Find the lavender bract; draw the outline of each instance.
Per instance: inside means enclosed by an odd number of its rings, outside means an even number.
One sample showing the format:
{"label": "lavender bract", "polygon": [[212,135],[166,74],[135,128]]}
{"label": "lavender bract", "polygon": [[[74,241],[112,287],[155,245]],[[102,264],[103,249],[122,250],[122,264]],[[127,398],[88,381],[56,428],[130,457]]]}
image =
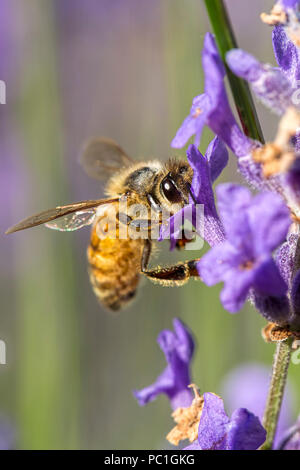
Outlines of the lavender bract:
{"label": "lavender bract", "polygon": [[155,399],[159,394],[163,393],[167,395],[170,401],[171,406],[174,410],[179,407],[186,407],[190,405],[192,401],[192,394],[188,386],[191,382],[190,375],[190,363],[192,359],[194,348],[194,342],[191,334],[185,325],[178,319],[174,319],[173,324],[174,328],[174,332],[169,330],[163,330],[158,337],[158,343],[164,354],[168,365],[153,384],[139,391],[135,390],[134,395],[138,401],[138,403],[142,406]]}

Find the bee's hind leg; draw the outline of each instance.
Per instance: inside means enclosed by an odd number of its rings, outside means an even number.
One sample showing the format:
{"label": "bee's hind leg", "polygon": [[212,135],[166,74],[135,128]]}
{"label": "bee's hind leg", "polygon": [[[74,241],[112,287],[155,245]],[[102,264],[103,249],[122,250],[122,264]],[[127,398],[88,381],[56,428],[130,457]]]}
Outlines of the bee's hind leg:
{"label": "bee's hind leg", "polygon": [[179,286],[184,284],[188,281],[190,277],[199,277],[198,270],[197,272],[196,263],[200,260],[197,259],[185,262],[181,262],[171,266],[163,267],[159,266],[153,269],[148,269],[148,265],[151,253],[151,240],[145,240],[145,244],[142,256],[141,267],[141,272],[151,280],[156,283],[166,286]]}

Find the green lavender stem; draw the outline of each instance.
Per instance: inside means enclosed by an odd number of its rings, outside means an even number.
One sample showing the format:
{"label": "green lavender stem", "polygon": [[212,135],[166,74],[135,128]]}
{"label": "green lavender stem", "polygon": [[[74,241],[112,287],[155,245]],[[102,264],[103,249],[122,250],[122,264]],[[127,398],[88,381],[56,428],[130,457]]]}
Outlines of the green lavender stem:
{"label": "green lavender stem", "polygon": [[287,341],[277,343],[276,350],[274,357],[271,381],[263,419],[263,425],[267,432],[267,437],[265,443],[261,446],[260,450],[271,450],[272,448],[277,426],[279,416],[286,382],[288,369],[290,361],[292,339],[285,340]]}
{"label": "green lavender stem", "polygon": [[225,62],[226,53],[230,50],[238,47],[223,0],[204,0],[216,39],[220,54],[225,64],[228,78],[232,93],[244,132],[250,137],[263,143],[264,139],[263,135],[249,87],[247,83],[242,79],[236,76],[230,71]]}

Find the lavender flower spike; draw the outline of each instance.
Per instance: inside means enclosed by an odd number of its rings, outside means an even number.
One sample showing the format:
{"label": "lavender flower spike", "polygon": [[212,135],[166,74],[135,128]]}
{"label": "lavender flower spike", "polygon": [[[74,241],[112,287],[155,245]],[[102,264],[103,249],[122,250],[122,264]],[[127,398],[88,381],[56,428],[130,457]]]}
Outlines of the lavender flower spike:
{"label": "lavender flower spike", "polygon": [[[218,186],[217,190],[219,210],[226,234],[226,241],[214,247],[199,261],[197,266],[200,276],[205,283],[210,286],[222,281],[224,282],[224,287],[221,293],[221,298],[224,308],[233,313],[238,311],[244,304],[251,288],[258,294],[279,297],[284,296],[287,291],[287,284],[283,279],[276,264],[272,257],[272,253],[285,239],[291,222],[288,210],[281,197],[274,193],[266,192],[253,197],[248,189],[234,184],[229,183]],[[277,317],[274,321],[279,322],[285,319]]]}
{"label": "lavender flower spike", "polygon": [[184,450],[256,450],[264,443],[266,436],[266,432],[257,417],[246,409],[242,408],[235,410],[230,419],[227,415],[224,409],[223,399],[212,393],[205,393],[203,396],[204,400],[204,404],[200,420],[198,432],[198,442],[194,443]]}
{"label": "lavender flower spike", "polygon": [[134,395],[137,399],[140,405],[143,406],[156,398],[159,394],[163,393],[167,395],[170,401],[172,409],[180,407],[189,407],[192,401],[192,393],[188,386],[191,382],[190,375],[190,363],[193,355],[194,347],[194,343],[191,334],[185,325],[178,319],[174,319],[173,324],[174,328],[174,332],[167,330],[163,330],[158,337],[158,343],[164,354],[168,365],[161,375],[157,379],[153,384],[139,391],[134,391]]}
{"label": "lavender flower spike", "polygon": [[218,135],[238,157],[246,155],[249,153],[252,146],[252,141],[246,137],[240,129],[234,117],[229,105],[224,83],[225,69],[221,58],[218,52],[213,36],[209,33],[207,33],[204,40],[204,45],[202,53],[202,59],[205,76],[205,93],[194,98],[190,113],[181,126],[171,144],[172,147],[179,148],[183,147],[192,135],[196,134],[195,145],[198,146],[203,126],[206,125],[210,127],[214,133]]}

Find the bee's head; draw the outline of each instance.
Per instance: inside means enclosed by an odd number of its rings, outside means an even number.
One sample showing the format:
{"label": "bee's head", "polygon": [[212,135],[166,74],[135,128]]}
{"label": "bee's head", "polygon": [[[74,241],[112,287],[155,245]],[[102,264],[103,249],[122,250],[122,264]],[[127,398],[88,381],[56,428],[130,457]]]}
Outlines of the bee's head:
{"label": "bee's head", "polygon": [[174,160],[170,160],[166,166],[166,171],[160,183],[159,187],[159,191],[163,199],[168,207],[177,206],[182,206],[189,203],[190,186],[191,187],[193,172],[189,165],[184,161]]}

